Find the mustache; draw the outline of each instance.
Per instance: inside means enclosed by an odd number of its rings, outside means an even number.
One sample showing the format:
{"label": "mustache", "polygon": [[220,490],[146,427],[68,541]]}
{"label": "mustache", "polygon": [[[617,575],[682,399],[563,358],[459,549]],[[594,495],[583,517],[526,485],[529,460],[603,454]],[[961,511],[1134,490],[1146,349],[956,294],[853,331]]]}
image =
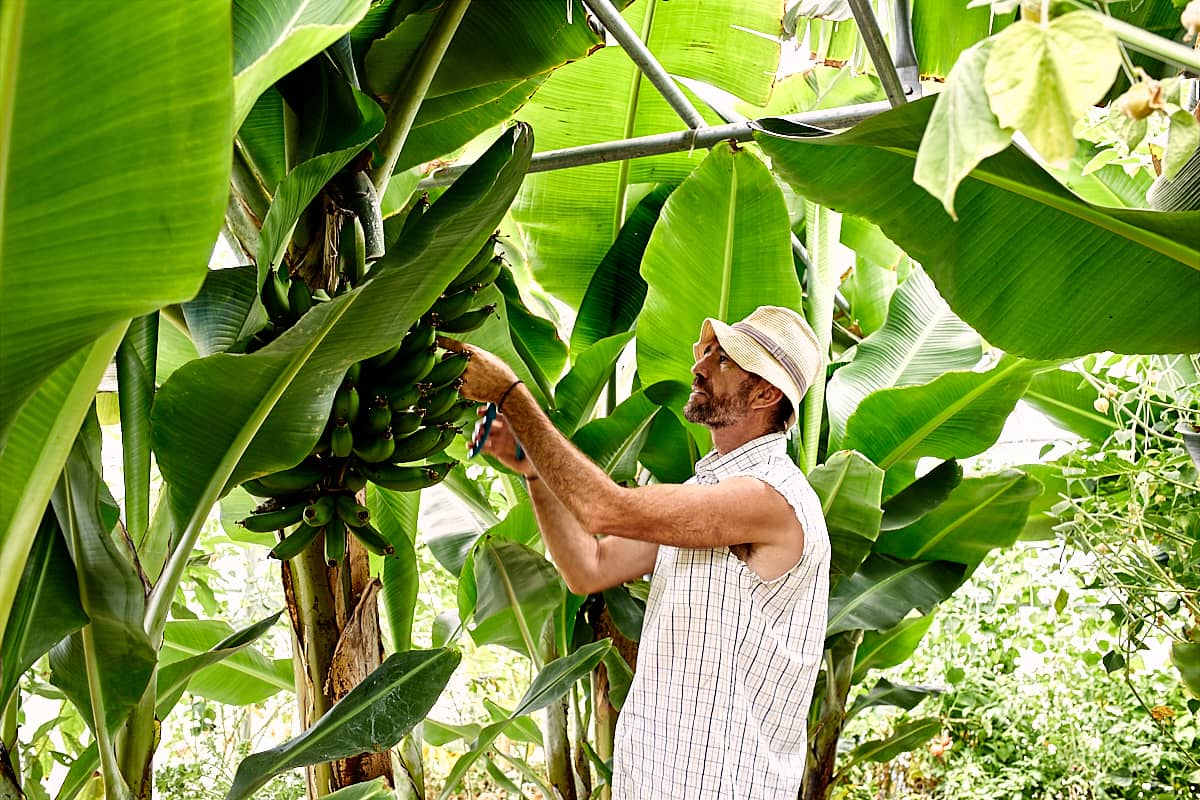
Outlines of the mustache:
{"label": "mustache", "polygon": [[696,377],[692,383],[692,389],[694,390],[701,391],[707,394],[710,394],[709,388],[710,390],[709,384],[701,379],[700,377]]}

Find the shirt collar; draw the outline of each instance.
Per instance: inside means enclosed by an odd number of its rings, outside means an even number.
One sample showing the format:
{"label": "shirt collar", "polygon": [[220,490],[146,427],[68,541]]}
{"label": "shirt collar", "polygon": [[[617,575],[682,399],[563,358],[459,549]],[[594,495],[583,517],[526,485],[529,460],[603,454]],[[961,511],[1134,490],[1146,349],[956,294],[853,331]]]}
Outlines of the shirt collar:
{"label": "shirt collar", "polygon": [[773,456],[787,456],[786,434],[782,433],[768,433],[745,443],[734,450],[722,455],[713,449],[696,463],[695,473],[710,472],[720,476],[733,472],[739,467],[738,461],[744,461],[747,456],[752,456],[756,461]]}

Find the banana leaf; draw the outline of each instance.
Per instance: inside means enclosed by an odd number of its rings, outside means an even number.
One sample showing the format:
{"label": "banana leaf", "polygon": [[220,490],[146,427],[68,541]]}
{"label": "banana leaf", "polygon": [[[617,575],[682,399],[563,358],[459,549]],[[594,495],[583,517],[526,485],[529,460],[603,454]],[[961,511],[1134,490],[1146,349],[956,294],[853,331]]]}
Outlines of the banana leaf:
{"label": "banana leaf", "polygon": [[438,796],[438,800],[449,800],[474,762],[486,753],[511,721],[546,707],[567,693],[576,681],[588,675],[604,658],[612,647],[611,640],[605,639],[584,646],[569,655],[552,661],[539,672],[508,720],[494,723],[482,729],[478,737],[467,752],[456,761],[447,778],[442,792]]}
{"label": "banana leaf", "polygon": [[883,512],[880,505],[884,471],[857,452],[843,451],[835,454],[809,474],[808,479],[820,499],[832,550],[830,567],[831,575],[849,575],[855,572],[869,553],[879,532],[879,527]]}
{"label": "banana leaf", "polygon": [[910,526],[885,533],[876,544],[876,552],[908,559],[936,559],[956,562],[973,568],[980,563],[992,548],[1009,546],[1016,541],[1027,521],[1030,503],[1043,491],[1042,483],[1022,472],[1010,469],[982,477],[964,479],[945,502]]}
{"label": "banana leaf", "polygon": [[648,385],[664,380],[689,381],[694,358],[691,350],[706,316],[730,322],[743,318],[763,302],[799,310],[801,299],[789,242],[789,220],[782,193],[769,171],[751,151],[722,144],[714,148],[697,169],[667,200],[643,256],[642,273],[650,288],[637,326],[637,360],[640,379]]}
{"label": "banana leaf", "polygon": [[460,653],[448,650],[427,650],[393,654],[301,735],[273,749],[252,754],[240,763],[225,800],[239,800],[250,797],[276,774],[296,767],[343,758],[363,752],[378,752],[392,747],[428,714],[460,661]]}
{"label": "banana leaf", "polygon": [[394,553],[383,557],[381,597],[384,605],[394,648],[398,653],[412,648],[412,632],[420,580],[415,546],[421,492],[396,492],[370,483],[367,488],[366,500],[373,522],[383,536],[395,549]]}
{"label": "banana leaf", "polygon": [[914,608],[926,612],[953,594],[965,579],[965,565],[944,561],[903,561],[878,553],[872,553],[854,574],[843,577],[834,584],[829,599],[829,622],[827,637],[849,630],[883,631],[893,628]]}
{"label": "banana leaf", "polygon": [[266,314],[258,300],[259,286],[256,266],[251,265],[210,271],[196,296],[182,306],[190,337],[199,356],[206,356],[221,352],[238,352],[252,335],[263,328],[268,322]]}
{"label": "banana leaf", "polygon": [[560,336],[554,322],[537,314],[528,307],[521,295],[511,269],[505,266],[496,280],[496,286],[504,297],[505,312],[513,345],[540,385],[547,398],[551,397],[550,385],[561,376],[568,359],[567,346]]}
{"label": "banana leaf", "polygon": [[931,625],[935,612],[925,614],[904,620],[894,627],[883,631],[866,631],[855,655],[855,662],[851,682],[856,684],[861,683],[870,669],[884,669],[905,663],[912,655]]}
{"label": "banana leaf", "polygon": [[892,735],[883,739],[868,741],[854,749],[841,769],[843,772],[854,765],[864,761],[884,763],[890,761],[900,754],[913,750],[933,738],[942,728],[942,719],[935,717],[910,721],[897,725]]}
{"label": "banana leaf", "polygon": [[646,296],[647,285],[640,273],[640,266],[645,249],[663,206],[674,187],[667,185],[658,185],[640,199],[623,223],[615,241],[606,253],[590,279],[571,332],[570,348],[573,359],[598,341],[630,330],[638,319]]}
{"label": "banana leaf", "polygon": [[[497,539],[488,539],[476,550],[473,562],[473,577],[476,594],[473,611],[474,625],[468,629],[476,644],[500,644],[533,659],[544,628],[550,621],[567,592],[554,566],[542,555],[519,543]],[[530,643],[536,649],[530,653]]]}
{"label": "banana leaf", "polygon": [[370,4],[367,0],[234,0],[232,16],[233,24],[233,61],[235,100],[235,128],[239,127],[260,95],[278,80],[348,33],[365,14]]}
{"label": "banana leaf", "polygon": [[1031,501],[1026,522],[1021,531],[1020,538],[1025,541],[1048,541],[1058,539],[1058,534],[1054,527],[1061,523],[1058,515],[1054,513],[1055,506],[1063,502],[1062,498],[1069,496],[1067,481],[1062,468],[1057,463],[1037,463],[1022,465],[1017,469],[1028,474],[1041,483],[1044,487],[1042,493]]}
{"label": "banana leaf", "polygon": [[615,481],[622,482],[632,481],[637,476],[637,460],[659,408],[639,390],[616,407],[610,415],[593,420],[576,431],[572,438],[575,445],[591,459]]}
{"label": "banana leaf", "polygon": [[9,622],[4,631],[2,649],[4,656],[0,661],[0,707],[7,707],[11,695],[26,670],[61,640],[86,624],[89,619],[80,602],[78,579],[60,527],[54,513],[49,510],[44,515],[16,590],[15,600]]}
{"label": "banana leaf", "polygon": [[[182,664],[184,669],[197,666],[195,659],[203,655],[212,662],[197,669],[191,675],[187,688],[193,694],[226,704],[240,706],[258,704],[281,691],[292,691],[294,687],[291,659],[272,660],[256,649],[247,646],[218,660],[212,655],[226,649],[235,632],[228,623],[218,620],[173,620],[167,624],[162,647],[159,654],[160,676],[172,665]],[[279,618],[277,613],[271,620]]]}
{"label": "banana leaf", "polygon": [[882,531],[891,531],[912,524],[943,503],[961,482],[963,475],[962,467],[955,460],[947,460],[923,475],[883,504],[883,518],[880,525]]}
{"label": "banana leaf", "polygon": [[912,7],[912,23],[913,44],[922,78],[945,79],[961,52],[992,33],[992,9],[987,5],[970,8],[958,0],[918,0]]}
{"label": "banana leaf", "polygon": [[829,419],[831,449],[841,449],[847,423],[865,397],[878,390],[892,387],[927,383],[948,371],[970,369],[977,364],[982,354],[981,343],[977,334],[953,313],[938,294],[929,278],[920,270],[914,270],[892,296],[884,326],[860,343],[851,362],[837,370],[828,385],[826,395]]}
{"label": "banana leaf", "polygon": [[1116,418],[1117,403],[1113,402],[1104,413],[1095,407],[1099,396],[1097,390],[1088,383],[1080,373],[1060,369],[1042,372],[1034,377],[1022,398],[1057,426],[1098,444],[1103,443],[1120,426]]}
{"label": "banana leaf", "polygon": [[[596,165],[529,176],[512,213],[525,239],[530,263],[541,286],[572,307],[578,307],[594,271],[614,242],[634,200],[627,192],[636,183],[678,184],[701,159],[699,154],[679,153],[627,162]],[[754,103],[766,102],[779,60],[778,34],[783,10],[774,0],[717,0],[700,5],[649,0],[633,4],[625,11],[625,18],[670,74],[702,81]],[[620,49],[610,46],[554,72],[517,116],[537,129],[541,150],[550,150],[679,130],[685,125]],[[721,121],[684,88],[709,125]]]}
{"label": "banana leaf", "polygon": [[591,344],[576,358],[574,366],[559,382],[555,390],[556,412],[553,417],[556,424],[568,436],[574,433],[580,425],[589,419],[602,393],[614,371],[618,358],[634,335],[627,331],[598,340]]}
{"label": "banana leaf", "polygon": [[883,705],[888,705],[910,710],[928,697],[940,694],[942,690],[932,687],[899,685],[893,684],[885,678],[880,678],[872,688],[865,693],[858,696],[852,706],[847,710],[846,717],[847,721],[867,708]]}
{"label": "banana leaf", "polygon": [[[1195,298],[1200,296],[1200,212],[1162,212],[1098,207],[1079,200],[1015,147],[984,160],[960,185],[956,202],[961,221],[954,223],[934,198],[911,181],[914,159],[933,104],[928,99],[891,110],[839,135],[806,139],[782,139],[798,132],[783,122],[766,122],[757,139],[782,177],[808,198],[872,220],[892,239],[923,264],[954,311],[992,343],[1008,352],[1030,358],[1055,359],[1108,350],[1124,353],[1169,353],[1200,350],[1200,325],[1195,324]],[[1146,324],[1147,309],[1153,309],[1154,325]]]}
{"label": "banana leaf", "polygon": [[[230,27],[227,5],[210,0],[182,5],[132,0],[98,14],[86,5],[5,3],[0,18],[5,56],[0,72],[0,92],[5,98],[5,144],[0,160],[0,261],[4,266],[0,287],[0,375],[0,443],[4,442],[21,407],[64,361],[120,324],[191,296],[200,285],[226,202],[231,133]],[[120,275],[120,291],[112,289],[115,275]],[[114,42],[120,42],[120,58],[114,58]]]}
{"label": "banana leaf", "polygon": [[645,440],[638,456],[639,460],[660,483],[684,483],[694,474],[694,467],[701,454],[696,442],[675,412],[669,409],[661,409],[654,417],[646,434]]}
{"label": "banana leaf", "polygon": [[924,385],[881,389],[864,398],[848,421],[843,445],[861,452],[885,470],[900,461],[913,461],[923,456],[944,459],[965,458],[982,452],[997,440],[1006,421],[1026,389],[1033,374],[1044,367],[1044,363],[1007,356],[987,372],[949,372]]}
{"label": "banana leaf", "polygon": [[[519,322],[509,317],[510,306],[497,286],[489,286],[479,292],[473,304],[477,308],[486,305],[496,305],[496,313],[481,326],[474,331],[462,334],[451,334],[452,338],[478,346],[498,356],[512,367],[518,378],[522,380],[541,405],[548,405],[553,398],[551,378],[544,372],[542,363],[526,348],[519,331]],[[518,309],[518,320],[521,313]]]}

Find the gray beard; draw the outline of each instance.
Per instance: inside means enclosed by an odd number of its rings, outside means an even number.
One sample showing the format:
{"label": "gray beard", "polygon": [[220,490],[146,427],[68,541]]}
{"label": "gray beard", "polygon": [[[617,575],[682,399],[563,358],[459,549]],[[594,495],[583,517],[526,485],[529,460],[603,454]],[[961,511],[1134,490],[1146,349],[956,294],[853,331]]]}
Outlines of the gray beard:
{"label": "gray beard", "polygon": [[690,398],[683,409],[684,416],[688,421],[715,429],[723,428],[731,425],[743,417],[749,410],[749,394],[753,380],[747,379],[739,387],[736,394],[719,397],[714,397],[706,393],[699,401]]}

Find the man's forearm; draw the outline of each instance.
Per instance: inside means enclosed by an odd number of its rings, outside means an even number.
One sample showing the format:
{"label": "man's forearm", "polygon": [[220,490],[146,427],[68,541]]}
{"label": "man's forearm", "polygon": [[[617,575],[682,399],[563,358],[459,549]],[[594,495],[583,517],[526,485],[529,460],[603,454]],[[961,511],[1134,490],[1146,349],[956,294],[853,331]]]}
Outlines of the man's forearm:
{"label": "man's forearm", "polygon": [[531,478],[528,483],[529,492],[543,540],[554,562],[572,592],[587,594],[586,588],[593,582],[598,564],[597,540],[582,526],[541,479]]}

